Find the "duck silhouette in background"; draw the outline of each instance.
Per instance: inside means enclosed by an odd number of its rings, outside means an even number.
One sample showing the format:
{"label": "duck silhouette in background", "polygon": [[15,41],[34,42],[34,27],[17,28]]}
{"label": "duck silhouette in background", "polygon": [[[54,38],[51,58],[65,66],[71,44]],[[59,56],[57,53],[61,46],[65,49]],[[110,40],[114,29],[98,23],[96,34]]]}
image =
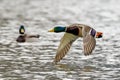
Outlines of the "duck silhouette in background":
{"label": "duck silhouette in background", "polygon": [[38,35],[33,35],[25,34],[25,29],[23,25],[21,25],[19,29],[19,34],[20,34],[16,40],[18,42],[22,42],[20,43],[25,42],[28,40],[32,38],[39,38],[41,36],[37,34]]}
{"label": "duck silhouette in background", "polygon": [[87,25],[81,24],[73,24],[69,26],[57,26],[50,30],[48,31],[50,32],[54,32],[58,33],[61,32],[65,32],[64,36],[62,38],[59,46],[57,50],[57,53],[54,60],[55,64],[58,62],[66,55],[70,48],[73,42],[80,37],[84,38],[83,39],[83,45],[84,55],[90,55],[94,49],[96,45],[96,41],[95,38],[102,38],[103,34],[102,32],[98,32],[94,29]]}

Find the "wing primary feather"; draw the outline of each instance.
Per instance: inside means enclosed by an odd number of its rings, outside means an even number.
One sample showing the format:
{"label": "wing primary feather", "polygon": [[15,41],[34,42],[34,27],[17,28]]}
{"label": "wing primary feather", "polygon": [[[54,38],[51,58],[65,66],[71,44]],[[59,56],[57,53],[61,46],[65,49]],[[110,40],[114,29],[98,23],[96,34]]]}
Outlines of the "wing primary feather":
{"label": "wing primary feather", "polygon": [[57,52],[57,53],[54,60],[55,63],[59,62],[66,54],[69,50],[70,48],[70,44],[66,45],[66,47],[63,47],[65,48],[61,50],[63,51]]}
{"label": "wing primary feather", "polygon": [[88,34],[85,38],[84,36],[83,42],[84,46],[84,54],[86,55],[90,55],[95,47],[96,43],[96,41],[94,37]]}
{"label": "wing primary feather", "polygon": [[72,43],[79,37],[72,34],[68,33],[67,34],[66,32],[61,40],[60,44],[57,50],[57,53],[54,60],[55,64],[58,62],[66,55],[70,48],[72,44]]}

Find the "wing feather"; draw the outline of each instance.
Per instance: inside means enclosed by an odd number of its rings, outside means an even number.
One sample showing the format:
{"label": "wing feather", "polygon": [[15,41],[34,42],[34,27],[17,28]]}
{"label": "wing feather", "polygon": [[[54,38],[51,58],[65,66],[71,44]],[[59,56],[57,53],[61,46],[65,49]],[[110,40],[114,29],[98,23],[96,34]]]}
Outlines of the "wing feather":
{"label": "wing feather", "polygon": [[86,55],[90,55],[94,49],[96,44],[96,41],[94,37],[89,34],[87,34],[86,37],[83,38],[84,53]]}
{"label": "wing feather", "polygon": [[72,43],[79,37],[69,33],[65,33],[61,40],[60,44],[57,50],[57,53],[54,60],[55,63],[59,62],[66,54],[69,50],[72,44]]}

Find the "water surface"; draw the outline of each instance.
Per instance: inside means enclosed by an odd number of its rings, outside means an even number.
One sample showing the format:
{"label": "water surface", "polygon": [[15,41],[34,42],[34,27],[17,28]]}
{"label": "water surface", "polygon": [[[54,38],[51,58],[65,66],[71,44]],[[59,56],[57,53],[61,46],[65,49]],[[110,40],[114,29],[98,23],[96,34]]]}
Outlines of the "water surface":
{"label": "water surface", "polygon": [[[99,80],[97,79],[104,80],[119,80],[120,78],[120,50],[119,52],[120,46],[120,27],[119,29],[120,23],[120,1],[118,0],[69,0],[63,0],[65,1],[59,0],[5,0],[0,0],[0,79],[3,80]],[[70,51],[59,64],[60,65],[53,65],[52,62],[56,53],[56,50],[59,44],[60,40],[64,33],[56,34],[58,33],[48,33],[47,31],[56,25],[69,25],[74,23],[81,23],[89,25],[96,29],[97,31],[101,31],[105,34],[104,35],[103,39],[97,39],[97,44],[95,49],[92,55],[88,56],[87,57],[83,55],[82,50],[82,39],[78,39],[72,46],[70,50]],[[42,36],[39,40],[31,42],[22,43],[18,43],[15,41],[19,34],[18,31],[19,27],[21,24],[26,26],[26,33],[35,34],[39,34]]]}

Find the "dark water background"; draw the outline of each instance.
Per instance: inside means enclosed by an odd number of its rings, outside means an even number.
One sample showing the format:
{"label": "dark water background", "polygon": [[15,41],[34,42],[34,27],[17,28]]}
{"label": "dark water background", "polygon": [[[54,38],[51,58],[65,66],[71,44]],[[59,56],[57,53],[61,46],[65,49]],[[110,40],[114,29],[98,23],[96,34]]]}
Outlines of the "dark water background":
{"label": "dark water background", "polygon": [[[99,80],[120,80],[120,0],[0,0],[0,80]],[[105,34],[104,35],[103,39],[97,39],[97,45],[92,55],[88,56],[87,57],[83,55],[82,50],[82,39],[78,39],[72,46],[71,50],[70,51],[64,58],[60,63],[59,65],[53,65],[52,62],[54,57],[56,53],[56,50],[60,41],[60,39],[63,35],[63,33],[58,34],[54,33],[48,33],[47,31],[56,25],[69,25],[74,23],[80,23],[89,25],[96,29],[97,31],[101,31]],[[26,26],[26,32],[32,34],[39,34],[42,36],[39,40],[32,42],[21,43],[21,44],[15,41],[19,34],[18,31],[19,27],[21,24]]]}

